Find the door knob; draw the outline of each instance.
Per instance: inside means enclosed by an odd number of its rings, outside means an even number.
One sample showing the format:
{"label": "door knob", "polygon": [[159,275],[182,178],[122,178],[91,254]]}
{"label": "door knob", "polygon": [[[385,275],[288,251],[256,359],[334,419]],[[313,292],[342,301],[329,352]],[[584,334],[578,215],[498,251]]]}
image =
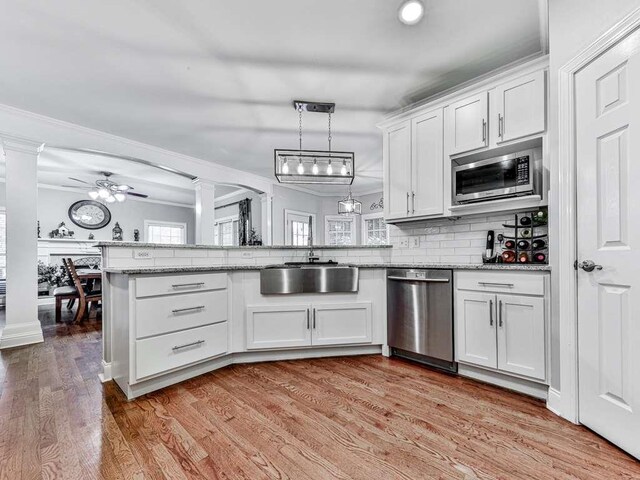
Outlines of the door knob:
{"label": "door knob", "polygon": [[587,272],[591,272],[594,270],[602,270],[603,266],[595,264],[596,263],[591,260],[584,260],[584,261],[580,263],[579,262],[577,266]]}

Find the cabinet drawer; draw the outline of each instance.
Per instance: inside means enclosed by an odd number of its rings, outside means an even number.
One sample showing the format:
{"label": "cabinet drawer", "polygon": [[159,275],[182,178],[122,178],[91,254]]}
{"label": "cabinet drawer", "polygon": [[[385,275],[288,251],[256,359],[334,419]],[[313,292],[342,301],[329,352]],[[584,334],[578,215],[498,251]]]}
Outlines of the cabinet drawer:
{"label": "cabinet drawer", "polygon": [[216,324],[177,332],[136,341],[135,346],[135,376],[137,380],[156,374],[164,372],[226,353],[228,341],[227,332],[227,321]]}
{"label": "cabinet drawer", "polygon": [[476,271],[472,272],[455,272],[455,285],[458,290],[469,290],[485,292],[492,292],[522,294],[543,296],[545,292],[544,278],[545,274],[534,272],[505,272]]}
{"label": "cabinet drawer", "polygon": [[189,292],[220,289],[225,289],[227,286],[227,273],[206,273],[204,274],[166,275],[136,278],[136,298],[161,295],[186,293]]}
{"label": "cabinet drawer", "polygon": [[185,294],[143,298],[135,300],[136,318],[136,338],[140,338],[177,331],[213,323],[217,323],[227,320],[227,290],[213,290],[213,291],[189,293]]}

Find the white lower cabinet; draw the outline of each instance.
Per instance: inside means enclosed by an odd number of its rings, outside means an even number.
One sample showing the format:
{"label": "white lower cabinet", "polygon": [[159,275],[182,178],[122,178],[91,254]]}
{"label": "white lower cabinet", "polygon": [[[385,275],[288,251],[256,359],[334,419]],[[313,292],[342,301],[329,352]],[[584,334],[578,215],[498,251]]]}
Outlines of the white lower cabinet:
{"label": "white lower cabinet", "polygon": [[464,291],[459,291],[456,295],[456,332],[458,360],[496,369],[498,365],[497,352],[496,326],[494,316],[495,295]]}
{"label": "white lower cabinet", "polygon": [[544,299],[540,297],[530,297],[519,295],[497,295],[497,302],[498,334],[497,339],[498,363],[497,367],[501,370],[542,380],[545,380],[545,324]]}
{"label": "white lower cabinet", "polygon": [[278,348],[372,343],[372,314],[370,301],[333,304],[320,304],[251,306],[247,307],[246,328],[246,348],[250,350]]}
{"label": "white lower cabinet", "polygon": [[[478,272],[458,272],[456,276],[455,311],[456,356],[458,362],[490,369],[503,373],[526,377],[536,381],[546,381],[547,329],[547,317],[545,303],[546,282],[543,274],[537,277],[527,272],[506,274],[508,278],[499,282],[496,277],[497,272],[488,276]],[[475,284],[480,284],[481,291],[465,290]],[[501,293],[510,289],[519,293]],[[493,289],[495,293],[486,291]],[[527,291],[526,286],[532,287]]]}
{"label": "white lower cabinet", "polygon": [[246,349],[259,349],[293,347],[302,347],[311,345],[311,305],[278,305],[276,306],[252,306],[247,308],[246,327]]}

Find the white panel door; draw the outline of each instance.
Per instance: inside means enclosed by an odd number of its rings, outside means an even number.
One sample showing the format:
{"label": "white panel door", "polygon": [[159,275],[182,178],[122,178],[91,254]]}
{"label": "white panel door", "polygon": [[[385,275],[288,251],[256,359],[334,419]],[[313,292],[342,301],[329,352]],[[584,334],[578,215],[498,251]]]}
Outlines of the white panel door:
{"label": "white panel door", "polygon": [[246,349],[262,349],[311,346],[311,305],[279,305],[277,306],[247,306],[246,329]]}
{"label": "white panel door", "polygon": [[315,304],[312,308],[312,342],[313,346],[364,343],[372,343],[372,314],[370,301],[354,303],[330,304]]}
{"label": "white panel door", "polygon": [[437,215],[443,213],[444,163],[443,140],[443,123],[442,108],[412,119],[412,186],[411,215],[418,216]]}
{"label": "white panel door", "polygon": [[463,291],[457,290],[456,295],[455,319],[457,356],[458,361],[469,363],[492,368],[497,368],[496,322],[495,313],[495,295]]}
{"label": "white panel door", "polygon": [[497,87],[496,94],[497,116],[491,120],[497,122],[497,142],[500,143],[543,132],[545,128],[545,104],[544,71],[539,71],[513,80]]}
{"label": "white panel door", "polygon": [[518,374],[542,380],[546,379],[545,328],[545,317],[544,298],[513,295],[497,295],[498,347],[498,368],[504,371]]}
{"label": "white panel door", "polygon": [[575,78],[578,245],[578,262],[590,260],[603,268],[578,269],[579,420],[583,423],[636,457],[640,459],[640,290],[640,218],[638,211],[640,200],[640,121],[640,31],[636,31],[607,51],[578,73]]}
{"label": "white panel door", "polygon": [[411,168],[411,121],[407,121],[392,127],[385,131],[383,140],[384,146],[383,152],[384,168],[384,203],[385,219],[395,219],[408,217],[410,212]]}
{"label": "white panel door", "polygon": [[466,98],[446,107],[447,120],[446,127],[449,140],[448,145],[448,155],[463,153],[488,146],[488,127],[487,123],[488,111],[488,92],[482,92],[482,93]]}

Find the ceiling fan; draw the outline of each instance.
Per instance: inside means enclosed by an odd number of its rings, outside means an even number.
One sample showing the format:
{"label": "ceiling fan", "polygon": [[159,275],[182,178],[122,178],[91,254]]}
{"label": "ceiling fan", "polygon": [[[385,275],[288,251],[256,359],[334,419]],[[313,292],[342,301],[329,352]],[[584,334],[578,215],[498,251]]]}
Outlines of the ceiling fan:
{"label": "ceiling fan", "polygon": [[110,179],[113,173],[104,171],[99,173],[104,176],[104,179],[99,179],[95,181],[95,186],[90,183],[80,179],[72,177],[68,177],[70,180],[88,185],[88,187],[82,187],[75,185],[70,187],[88,189],[88,194],[91,199],[96,200],[100,199],[108,203],[119,202],[124,202],[128,196],[134,196],[142,198],[148,198],[147,194],[137,193],[132,191],[134,188],[126,184],[117,183]]}

